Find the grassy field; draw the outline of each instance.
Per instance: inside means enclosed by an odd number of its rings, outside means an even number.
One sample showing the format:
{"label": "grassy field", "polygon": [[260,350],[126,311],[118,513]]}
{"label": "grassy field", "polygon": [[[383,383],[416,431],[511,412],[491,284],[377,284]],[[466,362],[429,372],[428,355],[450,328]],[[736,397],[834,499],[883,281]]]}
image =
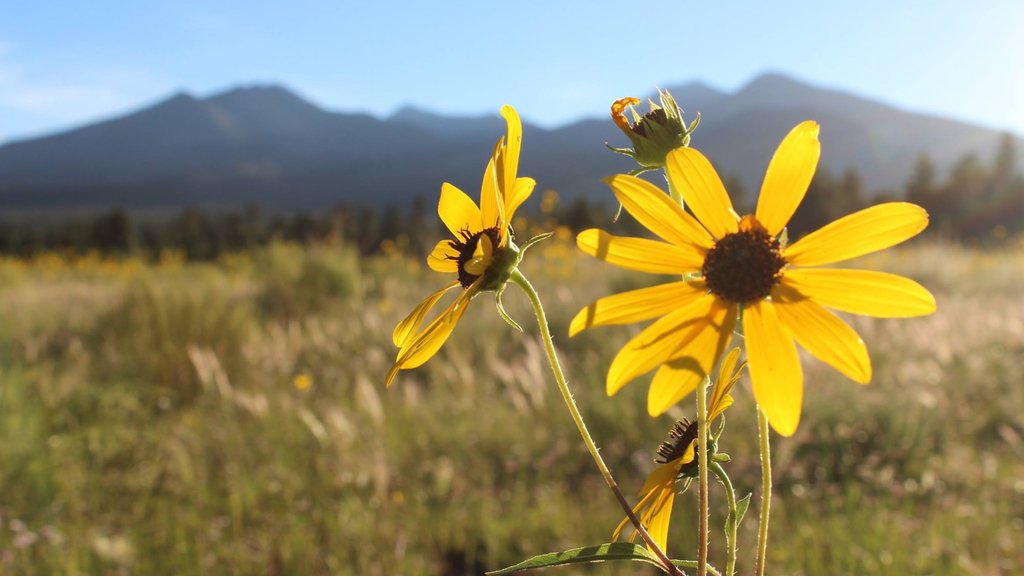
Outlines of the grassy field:
{"label": "grassy field", "polygon": [[[528,334],[513,333],[497,315],[489,297],[478,298],[441,354],[385,391],[381,382],[395,354],[389,337],[396,322],[445,278],[398,254],[363,260],[343,248],[279,246],[209,264],[187,264],[169,253],[157,264],[53,257],[0,262],[0,574],[356,574],[360,575],[479,574],[539,553],[607,541],[621,514],[588,458],[555,389],[524,297],[511,288],[504,301]],[[795,437],[773,440],[776,495],[770,539],[768,574],[1024,574],[1024,248],[986,252],[918,243],[867,260],[864,265],[909,275],[934,290],[940,312],[914,320],[852,319],[870,348],[876,373],[872,385],[859,386],[807,358],[804,417]],[[571,315],[595,298],[650,280],[577,255],[564,238],[530,254],[523,267],[544,298],[567,370],[588,423],[621,485],[638,490],[673,419],[645,416],[646,382],[635,382],[611,399],[602,390],[610,357],[637,327],[596,329],[571,340],[565,336]],[[742,383],[720,448],[733,456],[729,472],[743,495],[759,486],[755,421],[749,384]],[[678,500],[669,547],[675,557],[693,557],[696,497],[690,492]],[[740,531],[740,573],[751,572],[757,515],[750,513]],[[619,565],[550,570],[552,574],[641,574],[651,568]],[[711,558],[721,566],[723,537],[714,532]],[[712,507],[722,506],[722,494],[712,485]],[[675,415],[693,413],[687,403]]]}

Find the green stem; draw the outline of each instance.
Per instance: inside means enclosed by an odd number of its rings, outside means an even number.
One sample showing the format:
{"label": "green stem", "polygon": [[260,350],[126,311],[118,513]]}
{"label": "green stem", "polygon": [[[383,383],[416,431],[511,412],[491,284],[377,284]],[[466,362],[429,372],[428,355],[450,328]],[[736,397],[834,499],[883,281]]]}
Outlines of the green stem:
{"label": "green stem", "polygon": [[707,569],[709,530],[708,474],[708,461],[707,446],[708,434],[707,411],[707,392],[709,380],[705,378],[697,388],[697,411],[698,433],[697,449],[699,480],[699,519],[697,576],[707,576]]}
{"label": "green stem", "polygon": [[760,451],[762,474],[762,487],[759,523],[758,544],[755,571],[755,576],[763,576],[764,572],[767,549],[768,526],[770,510],[772,485],[770,455],[769,429],[767,415],[758,406],[758,425],[760,444]]}
{"label": "green stem", "polygon": [[685,207],[684,199],[681,193],[673,184],[670,178],[668,178],[667,169],[664,173],[666,181],[667,181],[670,197],[678,203],[680,207]]}
{"label": "green stem", "polygon": [[727,523],[725,534],[727,550],[727,561],[725,573],[726,576],[733,576],[735,569],[737,548],[738,511],[734,488],[729,477],[722,466],[717,461],[710,464],[711,469],[723,484],[725,488],[729,512],[730,517],[733,519],[731,523]]}
{"label": "green stem", "polygon": [[633,511],[628,501],[622,493],[600,454],[598,449],[589,432],[569,388],[558,359],[544,310],[539,295],[523,274],[517,269],[512,272],[510,279],[522,289],[531,301],[545,348],[546,353],[560,392],[590,454],[594,460],[602,476],[640,536],[662,563],[669,574],[675,576],[686,576],[672,562],[650,535]]}

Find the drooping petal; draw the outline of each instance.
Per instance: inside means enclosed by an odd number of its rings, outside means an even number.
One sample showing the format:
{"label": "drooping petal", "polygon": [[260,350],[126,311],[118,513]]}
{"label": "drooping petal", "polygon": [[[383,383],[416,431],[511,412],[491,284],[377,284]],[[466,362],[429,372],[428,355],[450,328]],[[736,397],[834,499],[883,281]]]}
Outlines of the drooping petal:
{"label": "drooping petal", "polygon": [[500,197],[497,172],[493,156],[488,162],[481,183],[480,210],[480,224],[482,229],[498,226],[503,222],[504,200]]}
{"label": "drooping petal", "polygon": [[409,336],[417,330],[429,311],[445,293],[459,284],[459,281],[454,281],[426,298],[405,318],[398,324],[393,332],[393,343],[400,348],[404,345]]}
{"label": "drooping petal", "polygon": [[[505,198],[506,206],[509,206],[509,199],[514,196],[514,192],[522,139],[522,127],[520,117],[513,107],[506,105],[501,108],[501,114],[506,119],[507,131],[497,162],[500,188]],[[512,210],[506,210],[506,216],[510,219]]]}
{"label": "drooping petal", "polygon": [[607,177],[604,181],[612,188],[615,195],[629,213],[642,225],[666,241],[681,246],[692,247],[706,251],[713,247],[713,241],[706,230],[667,195],[651,183],[636,177],[624,174]]}
{"label": "drooping petal", "polygon": [[577,235],[577,245],[585,253],[612,264],[628,269],[657,274],[684,274],[699,271],[703,264],[703,255],[697,251],[654,240],[638,238],[614,236],[600,229],[588,229]]}
{"label": "drooping petal", "polygon": [[790,269],[785,272],[781,282],[791,287],[822,306],[846,312],[881,318],[903,318],[932,314],[936,309],[935,298],[927,289],[910,279],[889,273],[863,270],[833,269]]}
{"label": "drooping petal", "polygon": [[463,291],[455,301],[423,330],[411,337],[406,338],[405,343],[399,351],[397,360],[387,375],[385,383],[386,387],[390,386],[400,370],[410,369],[418,367],[435,355],[450,335],[467,308],[470,301],[478,291],[478,283]]}
{"label": "drooping petal", "polygon": [[469,231],[474,232],[482,230],[481,225],[481,213],[474,201],[464,192],[450,183],[444,183],[441,190],[441,194],[438,206],[438,213],[441,219],[452,234],[457,237],[460,231]]}
{"label": "drooping petal", "polygon": [[[680,468],[685,464],[693,461],[693,447],[691,443],[684,455],[654,469],[647,478],[640,492],[641,499],[632,510],[641,521],[657,545],[664,551],[667,546],[667,538],[675,492],[675,478]],[[617,526],[612,536],[613,541],[618,539],[623,529],[631,524],[627,516]],[[631,541],[635,539],[636,535],[635,529],[630,536]]]}
{"label": "drooping petal", "polygon": [[625,292],[602,298],[582,309],[572,320],[568,335],[573,336],[586,329],[599,326],[640,322],[659,316],[665,315],[689,302],[707,291],[704,281],[678,281]]}
{"label": "drooping petal", "polygon": [[780,320],[801,346],[815,357],[857,382],[866,383],[871,380],[872,369],[867,349],[861,338],[851,327],[838,317],[790,287],[782,284],[776,286],[772,291],[772,302]]}
{"label": "drooping petal", "polygon": [[708,422],[712,422],[728,408],[734,401],[730,393],[733,386],[738,382],[743,366],[736,367],[740,354],[740,349],[736,346],[724,357],[720,366],[717,380],[712,389],[712,393],[708,403]]}
{"label": "drooping petal", "polygon": [[516,179],[511,195],[505,198],[506,203],[504,224],[507,226],[511,224],[512,219],[517,209],[532,193],[536,184],[533,178],[525,177],[521,177]]}
{"label": "drooping petal", "polygon": [[680,347],[678,352],[658,369],[651,384],[648,395],[648,411],[651,416],[660,415],[691,393],[712,370],[730,340],[735,326],[736,307],[715,298],[708,314],[691,327],[687,328],[689,332],[687,341]]}
{"label": "drooping petal", "polygon": [[702,294],[686,305],[654,322],[626,343],[614,358],[608,372],[606,381],[607,393],[612,396],[629,381],[680,354],[690,342],[709,326],[710,322],[708,318],[715,308],[715,296],[708,294]]}
{"label": "drooping petal", "polygon": [[782,325],[771,302],[763,300],[746,306],[743,313],[743,322],[746,350],[755,399],[774,429],[783,436],[791,436],[798,427],[802,403],[802,370],[793,338]]}
{"label": "drooping petal", "polygon": [[645,524],[652,539],[664,551],[667,545],[671,514],[674,503],[675,493],[674,486],[669,486],[664,490],[658,492],[658,495],[650,505],[645,515]]}
{"label": "drooping petal", "polygon": [[839,219],[804,237],[784,250],[784,257],[794,266],[815,266],[839,262],[881,250],[900,243],[920,233],[928,225],[928,215],[924,209],[914,204],[903,202],[892,202],[877,205],[854,213]]}
{"label": "drooping petal", "polygon": [[819,127],[817,123],[812,121],[805,121],[793,128],[778,147],[768,167],[762,185],[755,213],[756,217],[772,236],[778,235],[786,225],[804,197],[814,175],[820,156]]}
{"label": "drooping petal", "polygon": [[458,272],[458,267],[457,259],[459,255],[457,251],[453,248],[448,240],[442,240],[437,243],[427,258],[427,265],[433,270],[440,272]]}
{"label": "drooping petal", "polygon": [[738,230],[737,223],[738,219],[722,181],[708,159],[698,151],[692,148],[677,148],[669,153],[666,158],[666,167],[669,180],[683,196],[684,201],[704,226],[717,240]]}

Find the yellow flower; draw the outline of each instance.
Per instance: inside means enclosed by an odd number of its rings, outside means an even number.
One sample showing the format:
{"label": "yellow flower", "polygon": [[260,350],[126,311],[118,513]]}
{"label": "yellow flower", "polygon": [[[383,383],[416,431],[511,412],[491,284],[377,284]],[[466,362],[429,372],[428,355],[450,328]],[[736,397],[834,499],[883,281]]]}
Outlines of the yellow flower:
{"label": "yellow flower", "polygon": [[618,266],[650,273],[684,275],[682,280],[602,298],[579,312],[571,324],[570,335],[595,326],[630,323],[662,316],[626,344],[612,362],[606,381],[608,394],[615,394],[625,383],[659,366],[648,393],[648,412],[654,416],[661,413],[690,393],[719,358],[741,316],[755,398],[778,433],[790,436],[798,426],[802,401],[802,372],[794,340],[813,355],[859,383],[868,383],[872,371],[866,347],[855,331],[826,308],[876,317],[910,317],[933,313],[936,301],[926,289],[905,277],[865,270],[803,268],[844,261],[893,246],[918,234],[928,225],[927,213],[917,205],[901,202],[880,204],[836,220],[786,247],[783,229],[805,195],[820,156],[817,124],[808,120],[795,127],[780,144],[767,169],[755,213],[739,219],[717,173],[703,154],[691,148],[679,148],[668,154],[666,171],[671,184],[682,194],[695,219],[652,184],[629,175],[616,175],[606,180],[621,203],[643,225],[665,241],[619,237],[594,228],[578,234],[577,244],[584,252]]}
{"label": "yellow flower", "polygon": [[295,388],[300,391],[305,391],[311,388],[312,384],[312,378],[309,374],[305,373],[301,373],[294,376],[292,380],[292,383]]}
{"label": "yellow flower", "polygon": [[[396,361],[386,377],[386,385],[390,386],[399,371],[420,366],[435,354],[445,342],[473,298],[482,291],[493,290],[500,292],[519,259],[520,252],[510,238],[510,223],[516,210],[531,194],[535,184],[533,179],[516,177],[522,137],[522,128],[518,113],[510,106],[504,106],[501,112],[507,123],[507,136],[499,140],[484,172],[479,206],[465,193],[447,182],[442,185],[438,214],[454,238],[438,242],[427,259],[428,266],[435,271],[457,274],[457,279],[429,296],[398,324],[393,333],[393,342],[399,349]],[[454,301],[424,328],[420,328],[429,312],[448,291],[459,286],[463,289]]]}
{"label": "yellow flower", "polygon": [[[695,449],[697,434],[697,424],[684,419],[677,422],[670,434],[670,440],[663,443],[658,450],[660,465],[651,472],[639,493],[641,499],[633,510],[653,539],[664,552],[666,546],[671,513],[676,492],[675,488],[676,480],[685,474],[683,469],[689,465],[696,468]],[[723,362],[708,405],[708,422],[713,423],[733,402],[730,391],[738,380],[744,365],[737,366],[739,348],[733,348]],[[628,517],[622,520],[613,533],[612,540],[617,540],[629,521]],[[635,530],[630,537],[630,542],[636,538]],[[690,475],[695,475],[695,469]]]}

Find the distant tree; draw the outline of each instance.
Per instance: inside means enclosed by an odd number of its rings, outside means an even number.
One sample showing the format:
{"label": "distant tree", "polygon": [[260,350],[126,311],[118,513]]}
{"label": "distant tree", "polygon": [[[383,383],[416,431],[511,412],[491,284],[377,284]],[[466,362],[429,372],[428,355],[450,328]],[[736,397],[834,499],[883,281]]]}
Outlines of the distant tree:
{"label": "distant tree", "polygon": [[928,154],[922,154],[916,159],[912,174],[906,185],[906,194],[907,200],[927,208],[931,208],[937,199],[936,169]]}
{"label": "distant tree", "polygon": [[94,219],[89,227],[90,231],[90,247],[105,253],[127,254],[136,250],[136,239],[135,230],[130,218],[123,210],[117,209],[108,213],[100,215]]}
{"label": "distant tree", "polygon": [[220,244],[216,230],[208,215],[200,209],[194,207],[190,207],[183,210],[171,225],[171,236],[177,246],[184,250],[187,258],[191,260],[209,260],[215,258],[220,252]]}

